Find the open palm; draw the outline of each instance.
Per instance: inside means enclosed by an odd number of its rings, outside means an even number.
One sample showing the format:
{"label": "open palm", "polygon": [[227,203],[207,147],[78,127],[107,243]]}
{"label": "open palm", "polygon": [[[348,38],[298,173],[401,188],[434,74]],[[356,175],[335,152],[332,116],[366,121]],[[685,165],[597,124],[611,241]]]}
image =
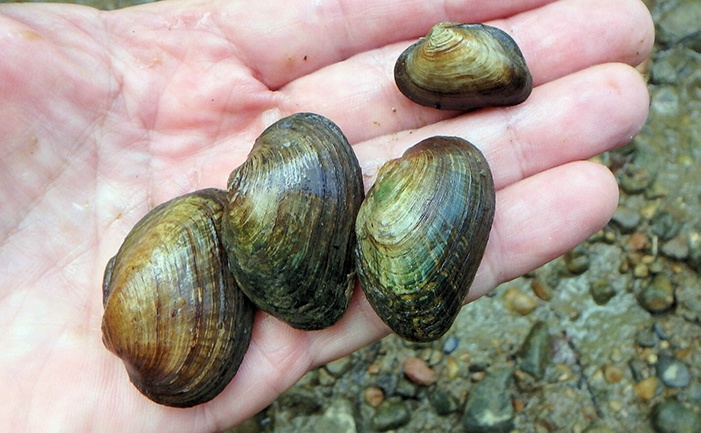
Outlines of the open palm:
{"label": "open palm", "polygon": [[[68,5],[0,5],[0,386],[0,424],[12,431],[217,431],[242,421],[264,407],[309,369],[360,348],[388,332],[357,289],[346,316],[330,330],[299,332],[262,313],[257,314],[251,346],[236,377],[218,398],[192,409],[173,409],[151,403],[130,384],[121,362],[103,347],[100,332],[102,271],[130,228],[152,207],[172,197],[203,187],[224,187],[228,173],[244,160],[256,136],[270,123],[293,112],[310,111],[325,115],[338,124],[354,146],[369,186],[379,165],[425,137],[438,134],[463,136],[482,149],[492,166],[498,191],[496,217],[486,254],[470,295],[470,300],[568,250],[606,223],[617,203],[617,187],[608,170],[585,159],[631,140],[645,120],[648,104],[645,84],[632,67],[649,55],[654,31],[646,9],[638,0],[414,1],[272,1],[266,2],[185,0],[159,3],[110,12]],[[398,53],[438,21],[488,22],[509,32],[521,46],[537,85],[529,100],[517,107],[485,110],[462,115],[416,106],[397,92],[391,70]]]}

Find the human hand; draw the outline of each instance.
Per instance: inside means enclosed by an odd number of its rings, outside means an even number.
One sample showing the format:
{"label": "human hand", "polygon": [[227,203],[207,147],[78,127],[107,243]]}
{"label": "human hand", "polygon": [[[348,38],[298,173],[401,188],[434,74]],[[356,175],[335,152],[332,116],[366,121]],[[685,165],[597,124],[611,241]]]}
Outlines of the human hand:
{"label": "human hand", "polygon": [[[640,129],[647,115],[648,97],[644,82],[632,67],[647,58],[653,41],[653,26],[646,8],[637,0],[531,0],[519,2],[425,1],[246,2],[189,0],[151,4],[107,13],[73,5],[0,5],[0,209],[0,384],[0,424],[12,431],[218,431],[242,421],[270,403],[309,369],[349,353],[389,333],[357,289],[345,317],[332,328],[315,332],[298,331],[258,311],[251,345],[237,375],[221,395],[210,402],[191,409],[168,408],[151,403],[130,384],[121,361],[103,347],[101,340],[101,283],[104,267],[134,223],[155,205],[197,188],[224,186],[228,173],[244,160],[256,136],[271,122],[297,111],[317,112],[338,123],[353,145],[369,184],[381,164],[429,135],[459,135],[479,146],[491,164],[498,192],[496,216],[487,250],[469,297],[472,301],[497,286],[566,252],[605,224],[617,206],[617,185],[608,169],[584,160],[629,141]],[[394,85],[391,69],[398,54],[437,21],[487,22],[508,31],[521,46],[537,85],[529,99],[520,106],[461,114],[420,107],[403,98]]]}

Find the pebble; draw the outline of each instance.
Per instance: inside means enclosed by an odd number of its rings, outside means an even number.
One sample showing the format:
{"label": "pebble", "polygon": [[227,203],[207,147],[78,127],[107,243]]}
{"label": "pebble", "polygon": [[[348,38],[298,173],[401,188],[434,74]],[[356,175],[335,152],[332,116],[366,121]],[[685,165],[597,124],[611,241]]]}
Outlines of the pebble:
{"label": "pebble", "polygon": [[458,377],[460,373],[460,367],[456,359],[452,356],[448,356],[446,359],[445,370],[446,377],[450,379],[454,379]]}
{"label": "pebble", "polygon": [[652,399],[655,395],[657,386],[657,377],[652,376],[639,382],[634,385],[634,390],[640,399],[644,401],[648,401]]}
{"label": "pebble", "polygon": [[687,259],[689,255],[689,244],[686,236],[682,235],[678,235],[663,244],[660,250],[664,256],[674,260],[678,260],[682,261]]}
{"label": "pebble", "polygon": [[680,232],[681,226],[680,222],[669,212],[664,210],[660,210],[653,216],[650,222],[650,227],[653,233],[659,237],[663,241],[669,240],[676,236]]}
{"label": "pebble", "polygon": [[551,340],[547,323],[538,321],[534,324],[524,341],[519,352],[519,368],[530,375],[539,380],[544,377],[545,369],[552,355]]}
{"label": "pebble", "polygon": [[357,429],[354,414],[354,407],[347,399],[338,399],[331,404],[325,411],[321,417],[311,426],[311,433],[326,433],[330,432],[339,433],[356,433]]}
{"label": "pebble", "polygon": [[373,407],[378,407],[384,400],[384,394],[381,388],[375,387],[369,387],[363,392],[363,397],[366,403]]}
{"label": "pebble", "polygon": [[[621,189],[628,194],[637,194],[641,193],[652,184],[656,177],[655,173],[649,170],[645,167],[639,167],[632,165],[626,165],[618,174],[618,182]],[[631,209],[629,208],[623,207],[626,209]]]}
{"label": "pebble", "polygon": [[632,233],[638,225],[640,223],[641,217],[638,212],[638,211],[632,208],[621,205],[619,205],[612,218],[612,221],[620,228],[623,233]]}
{"label": "pebble", "polygon": [[435,371],[429,367],[424,361],[419,358],[413,357],[408,357],[404,363],[404,373],[407,378],[416,384],[428,386],[436,382]]}
{"label": "pebble", "polygon": [[610,284],[608,280],[604,279],[601,279],[596,281],[590,285],[590,293],[594,302],[598,305],[604,305],[608,303],[616,294],[615,290]]}
{"label": "pebble", "polygon": [[510,287],[504,294],[504,303],[506,308],[511,311],[524,316],[529,314],[537,307],[537,301],[535,297],[525,294],[514,287]]}
{"label": "pebble", "polygon": [[642,290],[638,296],[638,300],[642,307],[652,313],[660,313],[669,309],[674,303],[674,295],[671,281],[666,276],[659,274],[654,277],[649,285]]}
{"label": "pebble", "polygon": [[658,404],[652,411],[652,425],[658,433],[699,433],[698,429],[701,424],[701,418],[690,409],[673,399],[668,399]]}
{"label": "pebble", "polygon": [[509,433],[514,427],[514,411],[510,394],[513,382],[513,370],[509,367],[499,367],[489,372],[482,381],[476,384],[470,393],[462,419],[463,427],[471,433]]}
{"label": "pebble", "polygon": [[459,342],[458,338],[453,335],[452,335],[445,339],[443,346],[443,352],[446,354],[450,354],[456,350],[458,346]]}
{"label": "pebble", "polygon": [[654,347],[657,343],[657,336],[653,329],[647,328],[638,332],[637,337],[637,344],[642,347]]}
{"label": "pebble", "polygon": [[603,373],[604,377],[608,383],[615,384],[613,383],[618,383],[622,380],[623,376],[623,371],[619,368],[615,366],[609,365],[605,365],[603,368]]}
{"label": "pebble", "polygon": [[389,400],[385,400],[377,409],[371,420],[372,426],[376,431],[382,432],[399,428],[409,423],[411,417],[409,411],[403,401],[398,399],[391,399]]}
{"label": "pebble", "polygon": [[686,387],[691,382],[691,375],[687,366],[682,362],[670,356],[659,356],[656,366],[657,375],[666,386],[676,388]]}
{"label": "pebble", "polygon": [[615,431],[611,429],[611,428],[599,421],[598,421],[593,424],[587,427],[583,432],[584,433],[615,433]]}
{"label": "pebble", "polygon": [[590,260],[588,250],[584,245],[581,244],[565,254],[564,259],[567,270],[572,274],[579,275],[587,271],[590,266]]}
{"label": "pebble", "polygon": [[325,365],[325,368],[327,372],[336,378],[342,377],[345,373],[349,371],[352,365],[351,356],[346,356],[331,362]]}
{"label": "pebble", "polygon": [[430,403],[431,403],[435,410],[438,415],[444,416],[457,411],[458,409],[458,404],[455,398],[447,392],[441,388],[437,387],[427,395]]}

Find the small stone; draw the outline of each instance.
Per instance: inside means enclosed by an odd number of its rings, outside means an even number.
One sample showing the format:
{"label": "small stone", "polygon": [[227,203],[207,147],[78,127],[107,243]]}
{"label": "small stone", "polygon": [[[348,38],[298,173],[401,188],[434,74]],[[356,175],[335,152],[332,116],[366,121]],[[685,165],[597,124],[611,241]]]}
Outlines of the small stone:
{"label": "small stone", "polygon": [[650,222],[650,226],[653,233],[659,237],[663,241],[669,240],[676,236],[680,232],[681,224],[670,212],[664,210],[660,210],[653,216]]}
{"label": "small stone", "polygon": [[354,407],[347,399],[340,399],[333,402],[318,420],[313,425],[310,431],[313,433],[325,433],[329,432],[340,433],[356,433],[357,431],[354,413]]}
{"label": "small stone", "polygon": [[675,400],[669,399],[658,404],[652,411],[652,425],[658,433],[698,433],[698,428],[701,424],[701,418],[690,409]]}
{"label": "small stone", "polygon": [[513,287],[511,287],[504,293],[504,302],[507,309],[511,311],[524,316],[529,314],[537,307],[537,300],[533,297],[525,294]]}
{"label": "small stone", "polygon": [[637,299],[643,308],[652,313],[659,313],[668,310],[674,303],[674,295],[671,281],[665,276],[661,274],[655,276],[650,284],[642,290]]}
{"label": "small stone", "polygon": [[369,387],[364,391],[363,396],[366,403],[373,407],[378,407],[384,400],[384,393],[380,388],[376,387]]}
{"label": "small stone", "polygon": [[519,368],[530,375],[539,380],[544,377],[545,369],[551,357],[552,352],[551,345],[551,340],[546,322],[536,322],[525,339],[523,344],[519,352]]}
{"label": "small stone", "polygon": [[456,399],[451,395],[447,392],[440,388],[436,388],[428,394],[428,398],[435,410],[438,415],[444,416],[454,412],[458,410],[458,405]]}
{"label": "small stone", "polygon": [[592,297],[594,301],[597,305],[603,305],[607,304],[612,297],[615,296],[616,292],[614,288],[610,284],[608,280],[604,279],[600,279],[590,285],[590,292]]}
{"label": "small stone", "polygon": [[621,205],[619,205],[612,218],[612,221],[620,228],[623,233],[632,233],[636,228],[640,222],[641,218],[637,210]]}
{"label": "small stone", "polygon": [[579,245],[564,255],[564,259],[567,270],[574,275],[579,275],[587,271],[590,266],[590,261],[587,248],[583,245]]}
{"label": "small stone", "polygon": [[648,250],[650,247],[650,241],[644,233],[636,232],[631,234],[629,239],[627,243],[627,250],[630,251],[635,251],[635,252]]}
{"label": "small stone", "polygon": [[628,194],[637,194],[641,193],[652,184],[656,177],[655,173],[645,167],[641,167],[629,164],[619,171],[618,176],[618,182],[621,189]]}
{"label": "small stone", "polygon": [[510,395],[513,381],[513,370],[508,367],[499,367],[489,372],[482,381],[475,385],[468,398],[462,420],[464,428],[471,433],[508,433],[513,429],[515,415]]}
{"label": "small stone", "polygon": [[443,352],[446,354],[450,354],[457,349],[459,342],[458,338],[453,335],[452,335],[445,339],[443,346]]}
{"label": "small stone", "polygon": [[349,371],[352,365],[352,361],[350,356],[346,356],[331,362],[325,365],[325,368],[327,372],[336,378],[339,378]]}
{"label": "small stone", "polygon": [[460,367],[456,359],[452,356],[448,356],[446,359],[445,372],[446,376],[450,379],[454,379],[458,377],[460,373]]}
{"label": "small stone", "polygon": [[586,428],[583,432],[584,433],[617,433],[613,430],[608,426],[599,421],[591,425]]}
{"label": "small stone", "polygon": [[656,377],[652,376],[639,382],[634,385],[634,390],[640,399],[644,401],[648,401],[652,399],[655,395],[657,386],[657,381]]}
{"label": "small stone", "polygon": [[372,363],[374,364],[370,364],[367,369],[368,374],[375,375],[379,373],[380,369],[379,365]]}
{"label": "small stone", "polygon": [[671,259],[676,260],[682,261],[687,259],[689,255],[689,244],[687,238],[683,235],[678,235],[663,244],[660,250],[663,255]]}
{"label": "small stone", "polygon": [[428,386],[436,382],[434,370],[429,367],[423,360],[415,357],[408,357],[404,363],[404,373],[407,378],[416,384]]}
{"label": "small stone", "polygon": [[622,380],[623,376],[623,372],[620,368],[610,365],[605,365],[603,368],[603,373],[604,377],[608,383],[618,383]]}
{"label": "small stone", "polygon": [[657,344],[657,336],[655,332],[652,328],[646,328],[638,332],[637,337],[637,342],[639,346],[648,348],[653,347]]}
{"label": "small stone", "polygon": [[691,375],[687,366],[682,362],[674,358],[667,356],[659,356],[656,367],[657,375],[667,387],[679,388],[686,387],[691,382]]}
{"label": "small stone", "polygon": [[389,400],[385,400],[377,409],[371,420],[372,425],[375,430],[382,432],[401,427],[409,423],[410,419],[410,413],[403,401],[398,399],[391,399]]}
{"label": "small stone", "polygon": [[542,300],[547,301],[552,298],[553,288],[548,279],[541,273],[536,272],[535,276],[531,283],[531,287],[535,295]]}

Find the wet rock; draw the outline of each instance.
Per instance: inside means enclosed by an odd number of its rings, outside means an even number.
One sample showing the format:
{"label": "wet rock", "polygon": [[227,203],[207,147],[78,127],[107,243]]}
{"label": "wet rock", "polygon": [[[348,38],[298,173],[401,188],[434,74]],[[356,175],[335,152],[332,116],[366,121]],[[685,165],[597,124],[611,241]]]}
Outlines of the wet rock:
{"label": "wet rock", "polygon": [[678,7],[667,9],[657,22],[658,40],[664,44],[673,44],[680,41],[683,38],[699,30],[698,23],[701,22],[701,3],[694,1],[687,1],[683,3],[683,7]]}
{"label": "wet rock", "polygon": [[636,393],[640,399],[644,401],[648,401],[652,399],[655,395],[657,387],[657,377],[652,376],[635,384],[633,388]]}
{"label": "wet rock", "polygon": [[459,342],[458,338],[453,335],[452,335],[445,339],[443,346],[443,352],[446,354],[450,354],[457,349]]}
{"label": "wet rock", "polygon": [[339,433],[356,433],[357,431],[354,413],[354,407],[347,399],[338,399],[332,403],[320,418],[316,422],[311,425],[311,433],[326,433],[330,432]]}
{"label": "wet rock", "polygon": [[616,433],[616,430],[611,429],[611,428],[602,422],[595,422],[595,423],[587,427],[583,432],[584,433]]}
{"label": "wet rock", "polygon": [[458,403],[455,398],[446,391],[441,388],[437,387],[430,392],[429,391],[428,397],[429,401],[435,410],[438,415],[444,416],[454,412],[458,410]]}
{"label": "wet rock", "polygon": [[618,206],[611,220],[620,228],[622,233],[632,233],[638,225],[640,223],[641,217],[637,210],[629,207],[623,206]]}
{"label": "wet rock", "polygon": [[494,369],[487,374],[482,381],[474,386],[467,401],[462,420],[464,428],[471,433],[508,433],[514,426],[514,411],[510,395],[513,382],[513,370],[509,367],[501,367]]}
{"label": "wet rock", "polygon": [[327,372],[336,378],[342,377],[345,373],[349,371],[352,365],[351,356],[346,356],[339,359],[329,363],[324,366]]}
{"label": "wet rock", "polygon": [[408,379],[417,384],[426,386],[435,383],[436,380],[435,373],[423,360],[415,357],[408,357],[404,363],[404,374]]}
{"label": "wet rock", "polygon": [[454,379],[458,377],[460,373],[460,366],[457,360],[452,356],[447,356],[445,364],[445,375],[450,379]]}
{"label": "wet rock", "polygon": [[679,388],[686,387],[691,382],[691,375],[687,366],[682,362],[670,356],[659,356],[656,367],[657,375],[666,386],[670,387]]}
{"label": "wet rock", "polygon": [[689,255],[689,244],[686,237],[683,235],[678,235],[673,238],[662,245],[661,250],[662,254],[667,257],[674,260],[686,260]]}
{"label": "wet rock", "polygon": [[674,295],[671,281],[665,275],[656,275],[648,286],[643,289],[638,296],[638,300],[641,306],[651,313],[661,313],[671,308],[674,303]]}
{"label": "wet rock", "polygon": [[654,215],[650,222],[650,227],[653,233],[659,237],[660,239],[665,241],[673,238],[680,232],[681,224],[669,211],[661,210]]}
{"label": "wet rock", "polygon": [[510,287],[504,294],[504,304],[507,309],[520,315],[528,315],[536,308],[537,302],[535,298],[526,294],[525,294],[515,287]]}
{"label": "wet rock", "polygon": [[296,415],[309,415],[321,412],[322,406],[317,397],[313,393],[306,391],[294,389],[285,393],[278,398],[280,405],[290,412]]}
{"label": "wet rock", "polygon": [[375,387],[369,387],[364,391],[363,395],[364,401],[373,407],[378,407],[384,400],[384,394],[381,388]]}
{"label": "wet rock", "polygon": [[653,328],[646,328],[638,332],[637,337],[637,344],[642,347],[648,347],[646,348],[654,347],[657,343],[657,336]]}
{"label": "wet rock", "polygon": [[632,165],[627,165],[622,169],[620,170],[617,177],[620,188],[625,192],[632,195],[642,193],[646,189],[654,182],[656,175],[652,170],[647,167],[644,167]]}
{"label": "wet rock", "polygon": [[375,385],[381,389],[384,393],[386,395],[390,396],[395,394],[399,383],[399,379],[397,375],[393,374],[383,374],[379,375],[375,381]]}
{"label": "wet rock", "polygon": [[701,404],[701,382],[695,381],[689,385],[687,389],[687,395],[688,401],[697,404]]}
{"label": "wet rock", "polygon": [[590,285],[590,292],[592,297],[594,301],[597,305],[603,305],[607,304],[612,297],[615,296],[616,292],[614,288],[610,284],[608,280],[604,279],[601,279],[596,281]]}
{"label": "wet rock", "polygon": [[574,275],[579,275],[587,271],[590,266],[590,260],[587,248],[583,245],[579,245],[564,255],[564,259],[567,270]]}
{"label": "wet rock", "polygon": [[651,111],[654,111],[658,115],[662,117],[673,117],[678,115],[680,110],[680,98],[678,88],[671,86],[661,86],[652,96]]}
{"label": "wet rock", "polygon": [[539,380],[543,378],[547,364],[551,357],[552,352],[551,347],[551,340],[546,322],[536,322],[531,329],[522,346],[519,352],[519,368],[530,375]]}
{"label": "wet rock", "polygon": [[669,399],[657,405],[652,412],[652,425],[658,433],[698,433],[698,428],[701,424],[701,418],[690,409],[675,400]]}
{"label": "wet rock", "polygon": [[389,400],[385,400],[377,409],[371,420],[372,426],[376,431],[382,432],[401,427],[409,423],[411,417],[409,411],[403,401],[398,399],[391,399]]}

